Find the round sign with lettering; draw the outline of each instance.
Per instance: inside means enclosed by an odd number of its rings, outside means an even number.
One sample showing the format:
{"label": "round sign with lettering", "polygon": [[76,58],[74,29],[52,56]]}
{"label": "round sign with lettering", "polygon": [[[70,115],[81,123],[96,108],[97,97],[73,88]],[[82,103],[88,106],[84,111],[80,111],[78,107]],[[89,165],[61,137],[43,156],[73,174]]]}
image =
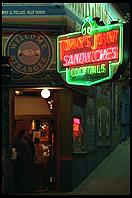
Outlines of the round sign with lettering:
{"label": "round sign with lettering", "polygon": [[9,56],[11,61],[10,62],[10,66],[15,70],[20,73],[27,74],[35,74],[40,72],[43,70],[44,70],[49,67],[52,61],[53,55],[53,48],[52,43],[51,43],[49,38],[44,34],[37,32],[20,32],[12,35],[11,36],[7,42],[5,51],[7,56]]}

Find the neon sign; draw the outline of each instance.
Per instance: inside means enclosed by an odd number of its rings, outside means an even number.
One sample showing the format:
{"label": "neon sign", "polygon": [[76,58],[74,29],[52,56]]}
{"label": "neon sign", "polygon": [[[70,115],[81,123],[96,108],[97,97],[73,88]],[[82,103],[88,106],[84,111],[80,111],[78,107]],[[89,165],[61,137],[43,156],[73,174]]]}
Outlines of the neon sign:
{"label": "neon sign", "polygon": [[116,72],[118,68],[118,66],[122,63],[123,59],[123,25],[121,22],[114,24],[103,26],[97,25],[96,21],[91,17],[87,17],[84,21],[84,23],[81,28],[80,32],[71,33],[64,35],[62,35],[57,38],[57,70],[62,76],[66,81],[66,82],[70,84],[90,86],[107,80],[111,79]]}
{"label": "neon sign", "polygon": [[73,121],[73,133],[74,137],[79,137],[80,127],[80,119],[78,118],[74,118]]}

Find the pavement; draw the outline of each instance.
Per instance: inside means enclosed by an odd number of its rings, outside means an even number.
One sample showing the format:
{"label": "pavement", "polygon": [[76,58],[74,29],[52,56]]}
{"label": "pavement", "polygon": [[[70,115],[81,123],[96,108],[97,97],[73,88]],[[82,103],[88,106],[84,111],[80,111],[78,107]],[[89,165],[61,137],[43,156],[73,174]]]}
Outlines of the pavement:
{"label": "pavement", "polygon": [[71,192],[59,192],[55,191],[39,192],[38,195],[130,195],[130,138],[126,138],[128,139],[116,146],[114,150],[99,164],[97,168],[96,167],[89,176],[76,188]]}
{"label": "pavement", "polygon": [[130,138],[126,138],[128,139],[126,140],[120,144],[107,156],[91,174],[72,192],[69,194],[76,195],[130,195]]}

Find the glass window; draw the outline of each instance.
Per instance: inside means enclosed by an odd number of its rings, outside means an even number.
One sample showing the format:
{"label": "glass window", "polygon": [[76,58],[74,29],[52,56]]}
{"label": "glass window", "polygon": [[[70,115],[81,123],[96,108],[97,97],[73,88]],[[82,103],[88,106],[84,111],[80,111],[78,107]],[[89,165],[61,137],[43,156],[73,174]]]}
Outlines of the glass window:
{"label": "glass window", "polygon": [[73,152],[86,152],[85,131],[85,109],[84,111],[85,107],[85,101],[81,98],[83,97],[75,96],[73,106]]}

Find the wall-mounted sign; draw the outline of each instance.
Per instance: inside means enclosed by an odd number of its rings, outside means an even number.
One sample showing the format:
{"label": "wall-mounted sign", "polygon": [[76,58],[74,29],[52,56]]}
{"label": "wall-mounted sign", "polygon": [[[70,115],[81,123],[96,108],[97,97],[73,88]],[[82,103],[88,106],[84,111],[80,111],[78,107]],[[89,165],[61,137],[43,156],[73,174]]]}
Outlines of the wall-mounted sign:
{"label": "wall-mounted sign", "polygon": [[52,61],[53,55],[53,48],[49,38],[45,35],[41,33],[35,32],[20,32],[12,35],[11,36],[8,40],[6,45],[6,49],[5,50],[6,56],[9,56],[11,61],[10,62],[10,66],[15,70],[20,73],[27,74],[35,74],[49,67]]}
{"label": "wall-mounted sign", "polygon": [[111,79],[116,72],[118,68],[119,64],[121,64],[123,59],[123,25],[121,22],[114,24],[103,26],[97,25],[96,21],[91,17],[87,17],[84,21],[80,32],[77,32],[59,36],[57,39],[57,70],[62,76],[66,81],[67,83],[77,85],[82,85],[89,86]]}
{"label": "wall-mounted sign", "polygon": [[48,4],[50,5],[45,5],[41,3],[27,4],[29,3],[23,4],[24,3],[19,3],[19,5],[18,5],[14,3],[11,5],[12,4],[8,5],[7,6],[5,2],[2,6],[2,17],[4,17],[3,19],[10,16],[11,17],[28,17],[32,16],[35,17],[49,15],[49,16],[52,15],[58,16],[62,14],[60,11],[60,8],[53,4],[53,5]]}

